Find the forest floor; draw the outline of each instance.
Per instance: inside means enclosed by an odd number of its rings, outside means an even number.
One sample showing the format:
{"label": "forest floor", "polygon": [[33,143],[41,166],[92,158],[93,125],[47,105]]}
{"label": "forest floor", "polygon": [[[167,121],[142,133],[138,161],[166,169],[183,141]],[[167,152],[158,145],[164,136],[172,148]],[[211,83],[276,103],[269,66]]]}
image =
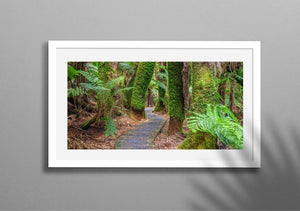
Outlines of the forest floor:
{"label": "forest floor", "polygon": [[[118,130],[115,137],[106,137],[104,133],[104,129],[103,125],[92,124],[88,130],[84,130],[79,127],[80,124],[89,119],[93,117],[94,113],[86,113],[86,115],[82,115],[76,119],[76,115],[70,115],[68,118],[68,149],[114,149],[116,141],[117,140],[117,145],[121,145],[118,142],[120,138],[126,136],[124,135],[129,134],[136,129],[140,128],[144,132],[140,132],[146,134],[146,130],[153,130],[148,133],[153,135],[148,137],[144,137],[147,142],[152,144],[145,145],[140,148],[149,149],[177,149],[178,145],[185,139],[185,135],[181,133],[177,133],[171,136],[167,136],[168,125],[169,123],[167,114],[163,112],[156,112],[152,113],[153,108],[147,108],[146,110],[150,118],[145,119],[138,122],[130,119],[128,115],[115,117],[114,120]],[[188,129],[185,120],[183,127],[185,133],[188,133]],[[142,125],[149,126],[149,129],[145,129]],[[155,118],[153,123],[153,117]]]}
{"label": "forest floor", "polygon": [[[155,113],[166,118],[167,120],[161,131],[157,136],[154,141],[155,145],[153,148],[154,149],[177,149],[179,144],[181,144],[186,137],[185,135],[179,132],[174,134],[174,135],[169,136],[167,135],[169,123],[168,115],[164,112],[153,112]],[[187,127],[187,123],[186,119],[183,123],[183,131],[186,135],[187,134],[189,130]]]}
{"label": "forest floor", "polygon": [[87,114],[87,116],[82,116],[76,119],[76,115],[70,115],[68,118],[68,149],[114,149],[115,140],[122,135],[133,129],[138,125],[144,122],[149,121],[147,119],[137,122],[129,118],[128,115],[124,116],[118,116],[113,119],[116,125],[118,130],[114,137],[106,137],[104,133],[104,129],[103,125],[92,124],[88,130],[84,130],[79,127],[80,124],[89,119],[93,117],[94,114]]}

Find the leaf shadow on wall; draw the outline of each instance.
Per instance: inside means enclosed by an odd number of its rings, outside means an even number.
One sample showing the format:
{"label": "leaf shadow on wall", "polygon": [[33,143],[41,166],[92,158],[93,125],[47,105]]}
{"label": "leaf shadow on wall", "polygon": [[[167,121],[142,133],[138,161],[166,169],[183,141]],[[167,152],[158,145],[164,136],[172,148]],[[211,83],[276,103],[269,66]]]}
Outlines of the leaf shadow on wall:
{"label": "leaf shadow on wall", "polygon": [[201,177],[193,174],[189,175],[187,182],[194,191],[191,197],[186,199],[186,203],[189,208],[194,210],[211,209],[217,210],[250,209],[266,209],[270,210],[285,209],[299,209],[298,201],[297,197],[300,193],[300,170],[299,166],[300,156],[300,144],[299,140],[300,134],[297,123],[290,123],[283,127],[276,121],[272,115],[268,115],[262,126],[261,149],[262,167],[257,169],[208,169],[210,170],[200,169],[197,173],[201,174]]}

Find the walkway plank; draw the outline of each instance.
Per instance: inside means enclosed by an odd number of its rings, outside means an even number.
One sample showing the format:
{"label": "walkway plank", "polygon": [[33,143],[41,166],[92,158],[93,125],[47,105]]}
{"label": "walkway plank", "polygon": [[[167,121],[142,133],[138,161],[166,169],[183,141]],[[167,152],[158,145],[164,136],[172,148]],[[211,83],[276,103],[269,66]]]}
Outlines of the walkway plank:
{"label": "walkway plank", "polygon": [[151,149],[154,145],[154,140],[164,125],[166,121],[166,119],[156,114],[152,113],[152,112],[154,108],[147,108],[146,110],[145,108],[147,118],[150,120],[148,121],[137,126],[137,127],[123,135],[119,137],[116,141],[115,145],[115,149]]}

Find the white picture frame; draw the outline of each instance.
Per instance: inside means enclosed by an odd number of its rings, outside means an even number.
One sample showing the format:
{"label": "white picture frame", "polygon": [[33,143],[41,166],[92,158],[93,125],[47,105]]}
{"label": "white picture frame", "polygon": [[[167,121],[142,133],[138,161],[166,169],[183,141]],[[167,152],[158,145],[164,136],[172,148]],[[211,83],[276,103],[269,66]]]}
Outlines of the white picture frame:
{"label": "white picture frame", "polygon": [[[48,41],[49,58],[48,81],[48,167],[107,167],[158,168],[261,168],[261,163],[261,60],[261,52],[260,48],[261,44],[259,41]],[[242,61],[244,66],[244,149],[240,150],[116,150],[67,150],[67,62],[70,61]]]}

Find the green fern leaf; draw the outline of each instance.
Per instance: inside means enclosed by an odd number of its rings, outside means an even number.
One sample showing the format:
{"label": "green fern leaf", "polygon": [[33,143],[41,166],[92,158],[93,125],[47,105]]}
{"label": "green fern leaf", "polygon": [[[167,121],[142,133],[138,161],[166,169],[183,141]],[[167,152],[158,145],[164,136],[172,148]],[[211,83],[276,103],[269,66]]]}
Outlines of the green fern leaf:
{"label": "green fern leaf", "polygon": [[112,118],[108,116],[107,116],[105,120],[105,136],[108,137],[110,136],[115,137],[115,135],[117,132],[117,128]]}
{"label": "green fern leaf", "polygon": [[207,105],[207,110],[206,115],[195,112],[191,112],[191,116],[188,119],[187,126],[192,132],[199,131],[210,133],[212,136],[216,137],[216,136],[220,139],[223,144],[229,145],[236,149],[241,149],[243,146],[243,127],[241,126],[236,118],[229,108],[225,106],[216,106],[212,109],[211,105]]}

